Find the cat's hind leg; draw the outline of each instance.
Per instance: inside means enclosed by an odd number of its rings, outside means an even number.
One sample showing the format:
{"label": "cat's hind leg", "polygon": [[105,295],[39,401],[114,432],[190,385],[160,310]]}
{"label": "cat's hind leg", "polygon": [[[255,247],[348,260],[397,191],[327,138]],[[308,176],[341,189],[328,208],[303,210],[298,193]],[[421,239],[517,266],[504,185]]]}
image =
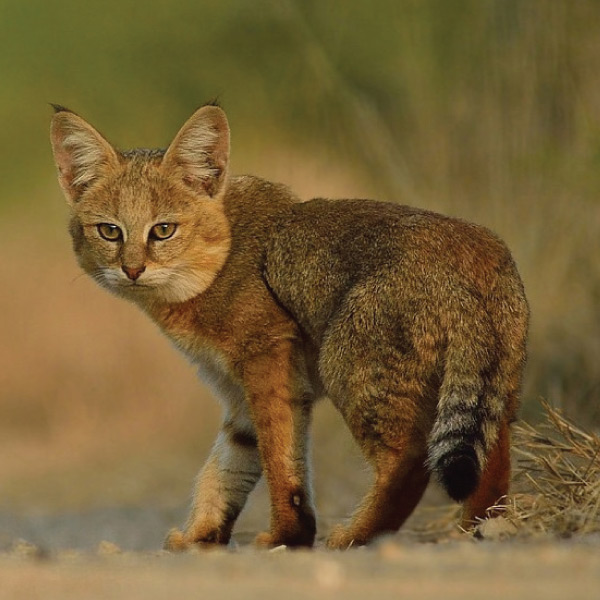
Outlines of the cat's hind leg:
{"label": "cat's hind leg", "polygon": [[365,497],[348,525],[336,527],[326,543],[331,548],[346,548],[352,545],[364,545],[374,537],[383,533],[396,531],[410,515],[421,498],[429,480],[429,471],[426,465],[427,453],[427,438],[434,412],[427,385],[422,385],[420,381],[409,376],[406,361],[402,361],[396,353],[392,356],[381,353],[377,362],[366,368],[356,369],[346,375],[344,385],[334,391],[343,392],[341,396],[330,394],[369,463],[373,466],[375,479],[372,488]]}
{"label": "cat's hind leg", "polygon": [[327,540],[327,546],[331,549],[346,549],[353,546],[364,545],[378,535],[397,531],[412,512],[424,493],[430,476],[425,466],[425,454],[415,455],[408,450],[404,451],[383,446],[377,449],[374,459],[375,467],[375,481],[372,488],[362,501],[349,524],[336,526],[331,532]]}
{"label": "cat's hind leg", "polygon": [[510,448],[510,434],[508,422],[503,422],[500,427],[497,443],[489,456],[477,487],[471,496],[465,500],[461,525],[466,528],[470,527],[480,519],[496,515],[493,507],[504,500],[508,493],[511,473]]}
{"label": "cat's hind leg", "polygon": [[328,539],[329,548],[345,548],[368,543],[372,538],[383,533],[396,531],[409,516],[423,495],[429,479],[429,471],[426,465],[427,441],[435,413],[436,392],[439,385],[438,352],[432,335],[415,348],[407,331],[401,331],[377,312],[369,316],[370,305],[361,305],[340,313],[332,323],[321,350],[319,362],[320,375],[328,395],[341,414],[366,458],[374,470],[374,482],[349,524],[335,528]]}

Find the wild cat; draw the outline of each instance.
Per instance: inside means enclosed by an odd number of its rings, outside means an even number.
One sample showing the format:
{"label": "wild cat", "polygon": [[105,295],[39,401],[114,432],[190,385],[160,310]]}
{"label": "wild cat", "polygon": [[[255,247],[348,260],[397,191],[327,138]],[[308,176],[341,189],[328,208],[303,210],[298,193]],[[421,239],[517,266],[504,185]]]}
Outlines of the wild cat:
{"label": "wild cat", "polygon": [[167,149],[118,151],[95,129],[76,114],[58,105],[52,121],[51,139],[61,187],[71,208],[70,234],[80,266],[104,288],[137,304],[197,367],[224,405],[224,420],[210,456],[197,478],[191,513],[184,531],[171,531],[165,547],[177,551],[198,544],[227,544],[248,495],[264,472],[271,500],[270,530],[257,536],[258,545],[312,546],[316,531],[307,452],[312,405],[321,395],[331,398],[374,470],[374,484],[348,523],[335,527],[326,541],[330,549],[365,544],[381,533],[396,531],[414,510],[433,472],[453,499],[464,502],[464,521],[485,516],[486,510],[507,493],[510,473],[509,424],[515,419],[526,350],[528,307],[516,265],[503,242],[485,228],[416,208],[366,200],[313,200],[302,203],[287,187],[250,176],[235,177],[228,174],[230,139],[226,114],[216,105],[205,105],[188,119]]}

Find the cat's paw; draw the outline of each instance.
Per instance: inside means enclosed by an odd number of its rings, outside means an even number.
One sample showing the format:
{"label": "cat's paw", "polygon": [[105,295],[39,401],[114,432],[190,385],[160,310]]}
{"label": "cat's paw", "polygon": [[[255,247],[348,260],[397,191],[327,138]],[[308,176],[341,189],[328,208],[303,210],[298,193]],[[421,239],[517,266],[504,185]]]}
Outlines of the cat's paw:
{"label": "cat's paw", "polygon": [[314,533],[301,531],[291,534],[264,532],[260,533],[255,537],[254,544],[260,548],[272,548],[282,546],[294,548],[303,547],[309,548],[313,546],[314,542]]}
{"label": "cat's paw", "polygon": [[255,537],[254,541],[254,545],[259,548],[267,549],[275,547],[283,544],[277,542],[274,537],[270,532],[261,532]]}
{"label": "cat's paw", "polygon": [[326,548],[333,550],[346,550],[358,544],[354,534],[350,529],[341,525],[336,525],[331,531],[326,542]]}
{"label": "cat's paw", "polygon": [[183,552],[189,549],[191,545],[189,541],[187,541],[184,533],[177,529],[174,528],[169,531],[163,545],[163,549],[172,552]]}
{"label": "cat's paw", "polygon": [[204,549],[212,549],[228,545],[229,538],[223,536],[219,537],[218,533],[211,533],[204,535],[194,535],[189,532],[184,533],[174,527],[168,534],[163,545],[164,550],[172,552],[186,552]]}

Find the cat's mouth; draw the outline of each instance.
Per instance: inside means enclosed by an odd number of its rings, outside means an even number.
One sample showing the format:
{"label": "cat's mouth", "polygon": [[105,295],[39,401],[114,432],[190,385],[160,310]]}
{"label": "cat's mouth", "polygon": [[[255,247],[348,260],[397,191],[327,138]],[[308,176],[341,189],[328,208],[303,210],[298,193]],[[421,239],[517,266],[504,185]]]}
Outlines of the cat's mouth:
{"label": "cat's mouth", "polygon": [[113,293],[134,301],[144,303],[158,301],[170,303],[178,303],[186,301],[202,292],[207,286],[203,280],[199,281],[196,273],[182,269],[178,271],[173,269],[169,270],[161,269],[151,271],[134,280],[124,277],[120,270],[115,268],[105,268],[94,277],[101,285]]}
{"label": "cat's mouth", "polygon": [[136,282],[126,283],[120,285],[119,287],[128,291],[146,291],[155,289],[155,286],[150,285]]}
{"label": "cat's mouth", "polygon": [[139,292],[152,290],[156,287],[147,283],[132,282],[126,281],[120,281],[114,282],[107,282],[110,287],[116,290],[123,291]]}

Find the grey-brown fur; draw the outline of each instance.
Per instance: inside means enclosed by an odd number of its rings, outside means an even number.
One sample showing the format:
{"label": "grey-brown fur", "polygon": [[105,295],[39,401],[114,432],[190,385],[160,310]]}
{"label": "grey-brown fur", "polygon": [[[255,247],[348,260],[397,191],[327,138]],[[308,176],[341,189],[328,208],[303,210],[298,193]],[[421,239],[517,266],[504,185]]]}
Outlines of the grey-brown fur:
{"label": "grey-brown fur", "polygon": [[498,424],[506,413],[513,420],[524,362],[528,312],[522,284],[506,246],[485,228],[418,209],[365,200],[330,201],[319,199],[293,206],[281,219],[267,251],[266,280],[281,303],[291,312],[314,347],[320,349],[317,368],[324,388],[357,436],[380,438],[383,444],[395,447],[394,428],[415,427],[415,422],[403,423],[406,406],[395,409],[394,403],[410,404],[409,421],[415,416],[423,439],[428,438],[428,464],[454,499],[463,500],[476,488],[487,455],[496,442]]}
{"label": "grey-brown fur", "polygon": [[180,551],[194,544],[227,543],[237,517],[256,482],[264,473],[271,496],[271,529],[257,537],[258,545],[312,545],[316,536],[308,454],[309,428],[313,401],[326,393],[337,407],[374,470],[375,482],[348,524],[334,528],[326,542],[332,549],[364,544],[380,533],[398,530],[419,501],[433,471],[453,498],[465,501],[464,521],[482,517],[508,490],[510,471],[509,426],[515,417],[525,355],[528,309],[521,281],[507,247],[485,228],[422,210],[367,200],[317,200],[301,203],[287,187],[252,177],[229,177],[229,129],[225,113],[217,106],[204,106],[189,118],[166,150],[118,151],[82,117],[57,106],[50,133],[60,181],[71,211],[71,234],[80,266],[105,288],[139,305],[195,365],[225,406],[224,424],[196,484],[191,515],[184,531],[172,530],[165,545]]}

